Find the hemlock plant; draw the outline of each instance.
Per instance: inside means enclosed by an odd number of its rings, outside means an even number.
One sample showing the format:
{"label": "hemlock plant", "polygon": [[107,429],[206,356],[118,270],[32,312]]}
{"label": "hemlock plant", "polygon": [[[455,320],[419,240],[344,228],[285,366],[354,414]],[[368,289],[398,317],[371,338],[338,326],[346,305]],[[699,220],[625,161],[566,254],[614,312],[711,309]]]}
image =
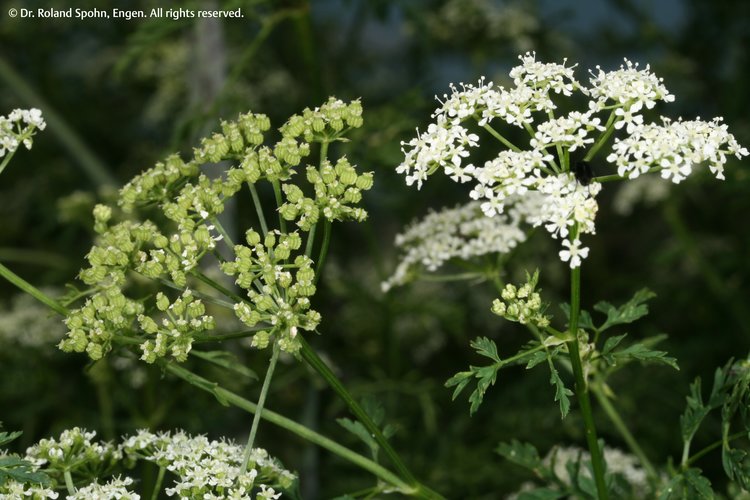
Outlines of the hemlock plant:
{"label": "hemlock plant", "polygon": [[[654,349],[659,337],[627,345],[624,334],[611,334],[608,329],[637,320],[648,313],[646,301],[654,295],[644,288],[620,308],[602,301],[593,308],[607,317],[597,325],[589,312],[580,309],[580,268],[590,252],[583,238],[594,234],[599,195],[605,182],[655,175],[678,184],[696,170],[706,167],[717,179],[724,180],[724,167],[730,155],[740,159],[748,154],[718,117],[710,121],[660,118],[653,122],[648,119],[658,102],[671,103],[675,99],[655,73],[627,60],[618,70],[591,70],[588,85],[576,80],[575,66],[537,61],[535,53],[526,53],[509,73],[514,85],[507,89],[481,79],[475,84],[451,85],[451,94],[443,95],[427,129],[402,145],[404,160],[395,171],[404,175],[407,185],[420,187],[438,170],[457,183],[472,185],[467,205],[430,214],[395,239],[404,255],[393,276],[382,284],[385,290],[436,270],[449,261],[463,262],[464,273],[437,275],[444,280],[490,278],[500,295],[491,306],[492,313],[527,327],[533,339],[517,354],[502,358],[494,341],[482,336],[470,344],[489,364],[474,366],[450,378],[445,385],[454,388],[454,399],[470,385],[476,386],[469,397],[471,414],[479,409],[486,391],[495,384],[499,370],[510,365],[547,366],[562,417],[568,416],[574,395],[582,413],[589,456],[568,462],[569,476],[566,481],[544,469],[534,447],[517,442],[499,447],[498,453],[533,471],[545,486],[521,493],[519,498],[538,498],[632,496],[636,491],[621,485],[623,477],[608,469],[593,419],[590,393],[595,396],[649,476],[650,494],[664,498],[710,498],[711,484],[691,465],[690,442],[695,429],[688,433],[683,420],[684,449],[680,467],[670,468],[670,477],[659,475],[614,407],[612,388],[607,385],[607,377],[632,361],[678,366],[666,352]],[[535,227],[542,227],[555,239],[561,240],[559,259],[570,267],[570,304],[562,304],[565,322],[557,328],[537,290],[540,275],[537,271],[518,286],[501,280],[508,253]],[[745,451],[723,453],[726,473],[740,484],[747,484],[748,463]],[[498,151],[493,158],[475,166],[471,152],[485,140],[497,141]],[[728,428],[732,419],[724,401],[703,405],[699,389],[688,401],[688,413],[694,399],[704,413],[724,405],[723,421]],[[730,385],[746,403],[747,369]],[[489,254],[498,254],[497,265],[488,269],[477,258]],[[608,143],[612,149],[593,173],[592,162]],[[525,130],[526,140],[514,143],[505,129]],[[569,389],[559,368],[572,372],[574,390]],[[721,444],[732,451],[727,432]],[[476,231],[475,217],[487,231]],[[612,173],[600,172],[606,164]]]}
{"label": "hemlock plant", "polygon": [[[187,159],[172,154],[122,187],[115,206],[97,205],[93,212],[96,241],[79,276],[83,286],[61,304],[0,265],[0,275],[63,316],[67,332],[59,347],[66,352],[85,353],[92,361],[102,362],[114,351],[124,351],[216,397],[219,402],[254,413],[246,446],[176,431],[156,433],[146,429],[121,437],[118,443],[97,441],[95,432],[74,428],[29,447],[23,456],[0,454],[0,498],[141,498],[150,492],[151,497],[272,499],[296,495],[296,475],[254,444],[261,418],[322,447],[374,475],[377,482],[359,494],[369,498],[391,494],[438,499],[444,497],[417,480],[387,439],[393,431],[377,404],[359,404],[305,339],[320,326],[321,316],[314,308],[318,281],[327,257],[333,222],[366,220],[361,194],[373,187],[373,173],[363,172],[329,147],[363,124],[361,103],[334,99],[292,117],[274,133],[266,115],[249,113],[221,123],[220,131],[204,139]],[[713,498],[712,485],[693,464],[718,446],[727,476],[742,489],[750,484],[748,452],[733,443],[749,431],[750,373],[747,360],[731,361],[716,372],[708,400],[704,400],[699,379],[692,386],[680,424],[683,446],[680,462],[659,468],[650,461],[616,409],[608,377],[633,362],[656,363],[677,368],[676,360],[655,347],[661,336],[630,343],[620,328],[645,316],[653,293],[643,288],[621,307],[600,301],[591,313],[580,309],[580,271],[591,250],[584,243],[594,233],[602,183],[656,174],[677,184],[703,165],[720,180],[729,156],[748,156],[721,121],[647,120],[659,101],[669,103],[675,99],[651,71],[628,61],[614,72],[595,68],[586,86],[575,78],[575,65],[541,63],[529,52],[510,73],[515,86],[506,90],[482,79],[475,85],[450,86],[426,131],[402,145],[405,159],[396,169],[418,188],[439,170],[458,183],[471,183],[468,204],[432,213],[397,237],[396,244],[405,255],[383,287],[384,292],[459,261],[466,271],[458,275],[437,274],[448,279],[488,278],[498,290],[490,312],[527,327],[533,339],[518,353],[504,358],[492,338],[479,337],[470,344],[487,363],[458,373],[448,380],[454,399],[469,387],[470,413],[477,412],[502,367],[546,365],[562,418],[570,414],[573,397],[581,410],[588,450],[558,445],[542,457],[533,445],[516,441],[498,445],[497,453],[533,472],[538,482],[524,484],[516,498],[612,497]],[[358,421],[339,419],[343,426],[363,441],[372,457],[361,455],[294,421],[264,408],[277,361],[282,351],[308,364],[338,393]],[[561,241],[557,257],[571,269],[571,304],[562,304],[562,322],[543,299],[539,272],[527,273],[525,283],[505,283],[503,269],[536,226]],[[270,353],[257,404],[184,367],[189,358],[239,372],[248,368],[202,349],[203,344],[247,339],[247,346]],[[45,126],[39,110],[17,110],[0,120],[0,172],[21,143],[30,149],[34,133]],[[629,454],[603,445],[593,424],[592,394],[629,447]],[[222,222],[226,204],[236,196],[248,196],[255,211],[251,224],[236,233]],[[722,440],[691,454],[691,442],[710,412],[721,412]],[[472,152],[485,137],[499,141],[496,155],[479,166],[471,162]],[[228,310],[242,329],[229,332],[219,329],[214,311]],[[142,462],[157,468],[154,482],[142,484],[130,473]],[[592,169],[592,162],[607,144],[612,151],[604,158],[612,173]],[[529,134],[523,144],[512,142],[501,125]],[[581,108],[561,115],[561,99]],[[1,433],[0,447],[19,436]]]}

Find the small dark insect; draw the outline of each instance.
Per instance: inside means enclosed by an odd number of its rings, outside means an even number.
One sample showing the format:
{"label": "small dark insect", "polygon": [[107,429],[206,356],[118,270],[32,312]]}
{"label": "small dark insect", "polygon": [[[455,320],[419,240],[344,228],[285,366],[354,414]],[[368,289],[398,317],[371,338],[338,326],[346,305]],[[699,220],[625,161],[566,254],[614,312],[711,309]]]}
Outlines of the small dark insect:
{"label": "small dark insect", "polygon": [[593,168],[589,162],[581,160],[582,161],[576,161],[573,165],[573,172],[577,181],[583,186],[588,186],[592,180],[594,176]]}

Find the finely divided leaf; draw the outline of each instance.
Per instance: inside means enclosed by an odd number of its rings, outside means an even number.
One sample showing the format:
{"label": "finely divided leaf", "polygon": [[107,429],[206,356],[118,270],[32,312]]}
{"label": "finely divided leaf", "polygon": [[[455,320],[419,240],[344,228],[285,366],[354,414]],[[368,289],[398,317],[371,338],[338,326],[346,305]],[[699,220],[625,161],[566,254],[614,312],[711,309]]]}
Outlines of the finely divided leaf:
{"label": "finely divided leaf", "polygon": [[471,347],[475,349],[477,353],[481,355],[489,358],[498,363],[501,362],[495,342],[491,340],[486,337],[479,337],[474,340],[470,342]]}
{"label": "finely divided leaf", "polygon": [[50,483],[49,477],[43,472],[34,471],[31,463],[19,457],[11,456],[0,457],[0,487],[8,481],[13,480],[22,483],[33,483],[47,485]]}
{"label": "finely divided leaf", "polygon": [[626,303],[622,306],[618,308],[605,301],[600,302],[595,305],[594,309],[607,315],[607,320],[596,330],[603,331],[613,326],[620,324],[630,323],[648,314],[648,308],[645,302],[657,295],[645,288],[640,290]]}
{"label": "finely divided leaf", "polygon": [[558,401],[562,418],[564,419],[570,411],[570,403],[569,396],[573,395],[572,391],[566,388],[557,370],[551,362],[550,364],[550,372],[551,370],[550,384],[555,386],[555,401]]}

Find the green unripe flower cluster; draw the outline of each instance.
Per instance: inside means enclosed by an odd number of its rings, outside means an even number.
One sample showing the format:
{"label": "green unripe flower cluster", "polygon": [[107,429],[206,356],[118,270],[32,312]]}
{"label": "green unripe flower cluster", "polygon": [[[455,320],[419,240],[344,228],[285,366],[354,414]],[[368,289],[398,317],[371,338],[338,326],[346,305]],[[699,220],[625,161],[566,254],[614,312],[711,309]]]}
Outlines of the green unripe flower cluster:
{"label": "green unripe flower cluster", "polygon": [[[293,253],[301,248],[302,240],[298,233],[283,234],[277,231],[270,231],[264,238],[254,230],[248,230],[244,236],[249,246],[238,245],[234,248],[236,260],[222,264],[222,270],[228,274],[236,277],[235,283],[246,291],[248,301],[235,304],[234,311],[239,320],[249,327],[253,327],[260,323],[271,324],[282,349],[289,352],[296,352],[299,348],[299,341],[289,341],[289,332],[298,327],[308,330],[314,329],[320,321],[320,314],[309,310],[310,298],[316,291],[314,283],[315,274],[312,260],[303,255],[295,256],[293,263],[289,263]],[[254,335],[253,345],[259,348],[267,346],[272,333],[265,330]],[[282,346],[281,339],[286,339]]]}
{"label": "green unripe flower cluster", "polygon": [[550,317],[545,316],[546,306],[542,301],[539,293],[535,292],[535,288],[538,281],[538,271],[531,276],[527,274],[527,282],[520,286],[509,284],[506,285],[501,292],[501,298],[494,300],[491,309],[493,313],[506,319],[523,324],[531,324],[541,328],[546,328],[550,323]]}
{"label": "green unripe flower cluster", "polygon": [[132,326],[135,317],[143,312],[143,305],[124,296],[119,288],[111,286],[91,296],[80,309],[71,312],[65,321],[68,331],[65,339],[60,342],[58,347],[65,352],[86,352],[92,360],[99,360],[110,351],[113,338],[117,334],[125,334]]}
{"label": "green unripe flower cluster", "polygon": [[191,290],[187,289],[175,300],[171,303],[166,295],[160,292],[156,295],[155,304],[158,310],[166,314],[159,323],[152,318],[143,314],[138,314],[138,322],[143,332],[151,337],[140,345],[142,353],[141,359],[148,363],[153,363],[159,358],[163,358],[169,356],[180,362],[185,362],[192,347],[194,334],[214,329],[215,325],[213,317],[205,314],[206,310],[201,300],[195,299]]}
{"label": "green unripe flower cluster", "polygon": [[329,141],[342,135],[347,129],[361,127],[363,123],[361,102],[357,100],[347,103],[332,97],[320,107],[314,109],[306,108],[301,115],[293,115],[279,130],[286,137],[302,138],[306,143],[314,142]]}

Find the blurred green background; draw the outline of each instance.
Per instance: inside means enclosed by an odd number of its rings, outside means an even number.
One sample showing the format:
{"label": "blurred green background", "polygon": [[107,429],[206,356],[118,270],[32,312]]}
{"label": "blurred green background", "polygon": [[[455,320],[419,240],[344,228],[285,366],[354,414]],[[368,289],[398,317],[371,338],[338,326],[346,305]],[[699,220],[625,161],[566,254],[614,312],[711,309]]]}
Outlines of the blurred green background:
{"label": "blurred green background", "polygon": [[[504,84],[520,53],[535,49],[539,60],[578,63],[579,81],[597,64],[611,70],[626,57],[651,66],[678,100],[660,112],[685,118],[723,116],[742,145],[750,146],[750,60],[750,3],[738,0],[590,0],[584,1],[386,0],[184,1],[187,8],[242,8],[246,17],[238,20],[154,19],[143,20],[13,19],[0,12],[0,115],[19,107],[41,107],[49,127],[37,135],[32,152],[20,151],[0,180],[0,261],[33,283],[59,295],[81,267],[93,237],[91,207],[112,199],[115,188],[171,152],[188,152],[220,120],[248,110],[267,114],[277,127],[291,114],[322,103],[328,96],[363,99],[365,126],[338,148],[363,170],[375,171],[376,186],[364,197],[370,220],[337,228],[315,306],[323,315],[322,335],[311,340],[357,397],[375,396],[384,404],[388,420],[400,428],[392,440],[421,479],[449,498],[497,498],[530,477],[492,452],[500,440],[530,440],[545,452],[553,443],[583,444],[582,426],[576,411],[561,422],[545,372],[504,371],[475,417],[462,397],[453,403],[443,381],[477,360],[467,344],[478,335],[490,336],[506,355],[524,343],[526,334],[489,313],[493,290],[488,283],[451,284],[419,283],[382,295],[379,285],[397,265],[393,236],[415,216],[465,200],[469,189],[438,177],[417,193],[394,171],[402,156],[399,143],[424,125],[450,82],[475,81],[482,75]],[[750,178],[747,166],[730,161],[724,183],[702,173],[670,189],[667,200],[628,203],[618,184],[607,184],[600,198],[597,233],[583,271],[583,307],[601,300],[623,302],[644,285],[658,293],[648,317],[628,330],[634,338],[664,332],[670,335],[664,347],[679,360],[681,370],[628,368],[613,383],[621,410],[650,457],[659,464],[682,451],[677,421],[691,380],[700,375],[706,379],[731,357],[746,357],[750,341]],[[25,430],[20,447],[74,425],[92,428],[107,438],[145,426],[155,429],[182,427],[192,432],[243,439],[250,425],[250,417],[124,356],[92,367],[83,356],[63,355],[52,347],[65,331],[59,321],[4,282],[0,284],[0,420],[8,430]],[[258,442],[301,474],[304,498],[329,498],[366,486],[371,479],[350,465],[264,423]],[[359,444],[334,421],[348,413],[336,396],[300,364],[287,358],[273,384],[268,406],[355,447]],[[546,235],[538,234],[519,251],[507,273],[511,279],[540,266],[545,297],[553,303],[566,300],[567,275]],[[718,456],[710,455],[698,464],[718,486],[724,481]],[[15,8],[71,7],[61,0],[13,0]],[[223,383],[254,400],[259,385],[226,379]],[[613,446],[625,447],[605,418],[598,418],[602,437]],[[267,353],[238,352],[257,372],[264,372]],[[696,450],[719,437],[717,421],[694,444]],[[127,9],[151,9],[158,1],[114,2]],[[238,206],[233,221],[243,229],[243,206]],[[99,1],[83,0],[76,7],[102,8]]]}

